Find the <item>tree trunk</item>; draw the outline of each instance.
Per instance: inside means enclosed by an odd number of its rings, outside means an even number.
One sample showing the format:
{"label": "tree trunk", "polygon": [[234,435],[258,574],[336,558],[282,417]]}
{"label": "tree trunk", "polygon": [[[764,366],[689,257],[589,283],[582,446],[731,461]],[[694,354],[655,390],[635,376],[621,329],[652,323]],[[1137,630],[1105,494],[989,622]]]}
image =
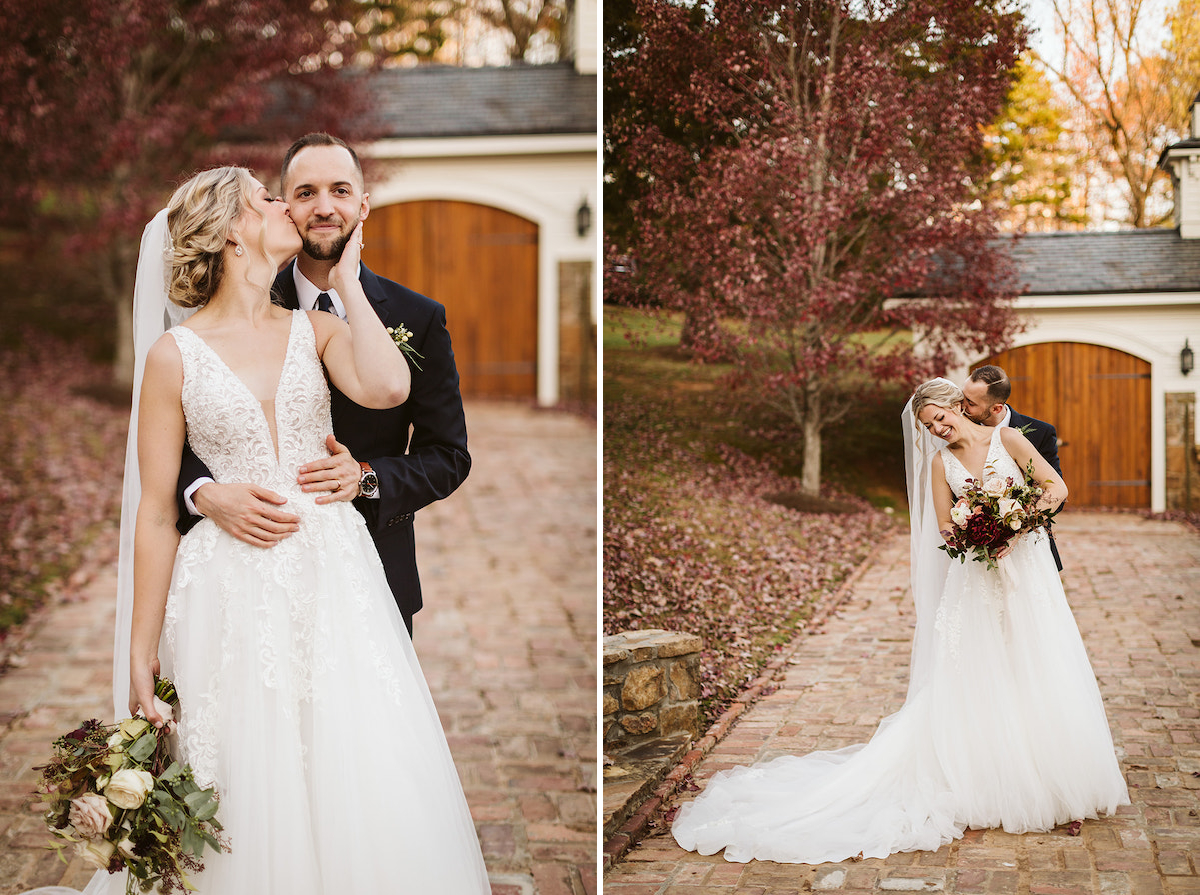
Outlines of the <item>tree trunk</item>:
{"label": "tree trunk", "polygon": [[133,383],[134,365],[133,318],[133,297],[136,269],[136,243],[122,236],[114,241],[108,266],[112,275],[107,278],[110,290],[109,299],[116,309],[116,340],[113,365],[113,380],[116,385],[131,388]]}
{"label": "tree trunk", "polygon": [[698,329],[694,312],[689,312],[685,314],[680,335],[680,349],[686,352],[692,352],[697,346],[699,338]]}
{"label": "tree trunk", "polygon": [[821,479],[822,448],[821,441],[822,417],[822,405],[819,386],[810,385],[806,387],[806,406],[802,430],[804,442],[801,487],[802,492],[811,496],[818,496]]}
{"label": "tree trunk", "polygon": [[113,364],[113,379],[115,384],[124,387],[132,388],[134,368],[134,355],[132,317],[132,290],[128,295],[118,296],[115,303],[117,320],[115,353]]}

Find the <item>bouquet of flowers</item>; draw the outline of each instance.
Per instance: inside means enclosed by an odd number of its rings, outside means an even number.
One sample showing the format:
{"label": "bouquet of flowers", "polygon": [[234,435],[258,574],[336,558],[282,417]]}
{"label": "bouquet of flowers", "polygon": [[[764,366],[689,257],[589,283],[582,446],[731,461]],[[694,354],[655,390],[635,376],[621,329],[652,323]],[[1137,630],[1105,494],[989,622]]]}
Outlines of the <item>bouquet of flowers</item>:
{"label": "bouquet of flowers", "polygon": [[1045,489],[1035,478],[1032,461],[1029,461],[1022,481],[1016,482],[1011,476],[1003,478],[986,468],[983,483],[968,478],[966,490],[951,510],[952,530],[940,532],[947,542],[939,547],[951,557],[964,562],[969,554],[974,560],[986,563],[989,569],[997,569],[996,553],[1018,533],[1044,527],[1048,530],[1061,505],[1051,511],[1036,506]]}
{"label": "bouquet of flowers", "polygon": [[[54,741],[54,759],[42,768],[42,782],[38,788],[47,809],[45,820],[52,834],[60,840],[53,845],[65,862],[64,850],[73,844],[77,854],[94,867],[113,873],[129,870],[126,893],[149,892],[156,884],[161,893],[194,889],[184,871],[202,872],[201,856],[206,844],[219,851],[229,848],[220,836],[221,824],[215,819],[219,801],[214,789],[201,789],[195,782],[190,768],[171,758],[175,720],[156,728],[140,716],[107,726],[93,719]],[[157,680],[155,704],[164,717],[172,718],[179,701],[170,680]]]}

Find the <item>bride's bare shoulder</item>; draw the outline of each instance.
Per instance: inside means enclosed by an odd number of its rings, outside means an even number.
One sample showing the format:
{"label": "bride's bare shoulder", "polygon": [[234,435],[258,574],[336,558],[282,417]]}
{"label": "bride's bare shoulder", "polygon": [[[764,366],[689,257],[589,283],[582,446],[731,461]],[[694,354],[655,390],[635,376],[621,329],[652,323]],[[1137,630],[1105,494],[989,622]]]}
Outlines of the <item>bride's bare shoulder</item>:
{"label": "bride's bare shoulder", "polygon": [[1032,449],[1032,445],[1026,437],[1019,429],[1008,426],[1003,426],[1000,433],[1001,440],[1005,447],[1011,452],[1015,449],[1020,449],[1026,447]]}
{"label": "bride's bare shoulder", "polygon": [[147,353],[146,360],[147,372],[152,366],[172,365],[181,366],[182,360],[177,340],[171,332],[165,332],[156,340]]}

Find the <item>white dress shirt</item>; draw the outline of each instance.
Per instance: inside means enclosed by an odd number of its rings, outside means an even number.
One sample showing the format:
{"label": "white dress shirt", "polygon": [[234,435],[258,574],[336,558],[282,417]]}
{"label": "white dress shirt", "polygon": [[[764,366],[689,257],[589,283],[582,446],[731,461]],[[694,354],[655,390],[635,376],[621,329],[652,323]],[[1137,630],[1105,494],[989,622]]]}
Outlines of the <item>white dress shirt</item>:
{"label": "white dress shirt", "polygon": [[[335,289],[322,290],[317,287],[301,273],[298,265],[293,265],[293,277],[296,290],[299,308],[305,310],[316,310],[318,297],[323,291],[328,294],[332,302],[334,310],[341,319],[347,319],[344,304]],[[361,264],[358,271],[361,273]]]}

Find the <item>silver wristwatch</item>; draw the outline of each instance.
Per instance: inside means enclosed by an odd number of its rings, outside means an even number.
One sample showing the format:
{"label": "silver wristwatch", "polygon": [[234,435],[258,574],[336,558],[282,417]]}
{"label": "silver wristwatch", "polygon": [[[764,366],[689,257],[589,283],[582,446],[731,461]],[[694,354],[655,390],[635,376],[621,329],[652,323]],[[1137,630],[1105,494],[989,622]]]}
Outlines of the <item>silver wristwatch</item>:
{"label": "silver wristwatch", "polygon": [[360,462],[361,472],[359,484],[360,496],[368,498],[377,498],[379,491],[379,482],[377,474],[367,462]]}

